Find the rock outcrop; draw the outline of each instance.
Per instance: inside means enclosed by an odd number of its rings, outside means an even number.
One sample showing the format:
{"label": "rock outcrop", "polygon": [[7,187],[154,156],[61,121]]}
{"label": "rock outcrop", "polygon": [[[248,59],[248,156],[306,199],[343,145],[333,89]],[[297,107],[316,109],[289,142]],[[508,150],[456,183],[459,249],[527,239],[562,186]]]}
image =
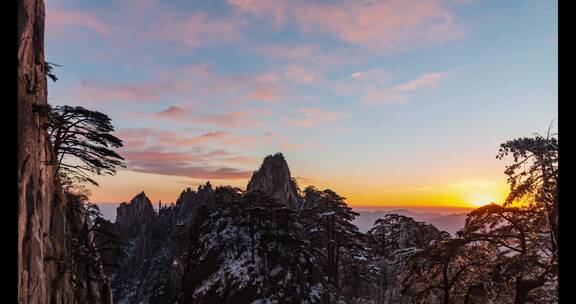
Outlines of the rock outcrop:
{"label": "rock outcrop", "polygon": [[169,237],[173,224],[172,220],[173,216],[165,212],[163,216],[155,212],[151,202],[144,192],[140,192],[128,203],[122,203],[117,209],[115,227],[122,238],[126,249],[127,258],[112,278],[112,285],[115,299],[121,303],[165,303],[158,302],[158,298],[163,296],[172,258],[169,251]]}
{"label": "rock outcrop", "polygon": [[292,209],[296,209],[300,207],[297,187],[292,178],[286,161],[281,153],[275,153],[277,154],[267,156],[264,160],[259,170],[254,172],[247,186],[247,192],[254,190],[260,190],[272,196],[277,199],[283,204]]}
{"label": "rock outcrop", "polygon": [[128,203],[124,202],[117,208],[116,225],[119,233],[125,238],[130,239],[135,237],[140,234],[143,229],[145,229],[146,225],[153,221],[156,216],[156,212],[154,210],[151,202],[143,191],[137,195]]}
{"label": "rock outcrop", "polygon": [[198,210],[200,207],[211,206],[214,202],[214,191],[209,181],[203,186],[198,186],[197,191],[194,191],[189,188],[182,192],[176,203],[179,208],[181,216],[189,215],[188,218],[194,221],[194,217],[198,214]]}
{"label": "rock outcrop", "polygon": [[157,214],[153,209],[150,201],[143,192],[137,195],[128,203],[123,203],[118,207],[115,226],[123,238],[128,258],[124,262],[113,278],[114,298],[123,303],[174,303],[180,290],[180,280],[184,271],[183,264],[188,261],[187,254],[197,237],[193,232],[198,230],[202,218],[208,216],[209,209],[213,207],[214,199],[214,190],[208,181],[205,185],[197,187],[197,191],[188,188],[182,192],[175,205],[164,205]]}
{"label": "rock outcrop", "polygon": [[[99,282],[92,284],[80,284],[88,279],[79,271],[78,262],[71,253],[71,241],[74,237],[73,216],[69,212],[66,200],[52,161],[54,157],[52,147],[46,131],[42,127],[42,119],[34,109],[47,104],[47,90],[46,67],[44,55],[44,35],[45,9],[43,0],[18,0],[18,162],[18,303],[112,303],[111,295],[106,285]],[[90,295],[82,298],[78,295]],[[84,288],[91,290],[79,290]]]}

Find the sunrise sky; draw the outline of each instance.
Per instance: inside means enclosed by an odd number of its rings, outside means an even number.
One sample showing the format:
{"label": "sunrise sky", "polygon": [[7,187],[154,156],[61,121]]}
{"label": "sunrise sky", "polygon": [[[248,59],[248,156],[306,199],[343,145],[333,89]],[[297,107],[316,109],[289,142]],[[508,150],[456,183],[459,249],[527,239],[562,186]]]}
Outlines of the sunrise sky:
{"label": "sunrise sky", "polygon": [[312,184],[319,188],[332,188],[354,206],[411,206],[472,207],[505,198],[508,188],[503,170],[508,161],[495,159],[499,144],[509,139],[545,132],[551,121],[557,118],[557,1],[405,0],[379,1],[276,1],[238,0],[221,1],[141,0],[103,1],[55,0],[46,2],[46,60],[61,65],[55,71],[59,79],[48,87],[49,103],[85,106],[109,114],[126,146],[119,151],[127,160],[128,168],[111,177],[96,178],[102,186],[92,190],[94,202],[126,202],[143,189],[153,202],[174,202],[184,187],[206,183],[235,185],[244,189],[250,176],[266,155],[282,151],[301,187]]}

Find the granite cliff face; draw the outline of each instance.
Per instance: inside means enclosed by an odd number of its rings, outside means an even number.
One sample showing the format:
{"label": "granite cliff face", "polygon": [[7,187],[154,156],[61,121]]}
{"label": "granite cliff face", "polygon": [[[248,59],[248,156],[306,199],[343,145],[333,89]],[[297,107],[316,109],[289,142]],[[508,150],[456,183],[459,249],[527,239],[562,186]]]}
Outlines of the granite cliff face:
{"label": "granite cliff face", "polygon": [[[43,40],[44,30],[44,5],[42,1],[18,1],[18,168],[18,284],[19,302],[24,303],[37,303],[44,302],[51,298],[66,298],[71,295],[62,295],[66,288],[56,291],[51,290],[51,286],[56,280],[57,263],[46,260],[48,255],[63,257],[65,244],[62,233],[58,236],[53,229],[63,230],[63,198],[55,190],[54,167],[44,164],[47,157],[51,156],[49,144],[45,141],[46,135],[41,129],[39,118],[33,111],[33,106],[47,104]],[[68,278],[61,278],[62,283],[69,282]]]}
{"label": "granite cliff face", "polygon": [[80,269],[78,261],[71,254],[71,244],[78,224],[83,225],[82,221],[68,212],[67,202],[51,161],[54,157],[52,147],[46,132],[41,128],[42,122],[34,107],[47,104],[47,90],[46,67],[44,55],[44,31],[45,9],[43,0],[18,0],[18,196],[18,303],[112,303],[111,294],[106,285],[99,282],[91,282]]}
{"label": "granite cliff face", "polygon": [[272,196],[277,199],[283,204],[292,209],[296,209],[300,208],[300,201],[296,184],[292,179],[288,165],[281,152],[276,154],[267,156],[264,160],[259,170],[254,172],[247,186],[247,192],[254,190],[260,190]]}

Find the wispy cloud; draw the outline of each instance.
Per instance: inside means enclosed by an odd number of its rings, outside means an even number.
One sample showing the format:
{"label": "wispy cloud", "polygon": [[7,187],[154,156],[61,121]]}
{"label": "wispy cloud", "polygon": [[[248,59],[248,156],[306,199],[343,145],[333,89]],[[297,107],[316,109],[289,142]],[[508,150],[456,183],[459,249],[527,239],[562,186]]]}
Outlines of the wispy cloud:
{"label": "wispy cloud", "polygon": [[253,140],[249,137],[236,135],[223,131],[207,132],[199,135],[189,136],[186,131],[173,131],[157,130],[150,128],[128,129],[119,131],[117,135],[121,138],[126,138],[128,143],[119,152],[126,160],[128,170],[141,172],[209,179],[236,179],[248,177],[250,172],[246,170],[232,167],[236,166],[255,165],[255,160],[250,157],[231,152],[222,148],[208,148],[222,145],[229,147],[241,145],[248,140]]}
{"label": "wispy cloud", "polygon": [[[199,135],[191,136],[185,131],[175,131],[157,130],[149,128],[144,128],[140,129],[125,129],[116,133],[121,138],[125,138],[129,142],[135,142],[139,144],[126,147],[129,149],[150,146],[162,146],[169,149],[187,147],[202,147],[210,143],[215,144],[221,143],[230,146],[243,146],[257,141],[256,137],[232,134],[231,132],[219,131],[207,132]],[[210,156],[222,156],[215,153]]]}
{"label": "wispy cloud", "polygon": [[411,91],[422,87],[435,85],[437,83],[445,76],[445,73],[426,73],[415,79],[405,83],[398,85],[390,90],[398,92],[407,91]]}
{"label": "wispy cloud", "polygon": [[243,170],[230,167],[222,167],[206,165],[193,165],[183,162],[169,162],[171,163],[147,160],[133,160],[129,162],[129,169],[138,172],[153,173],[157,174],[178,176],[201,179],[245,179],[250,177],[252,172],[248,170]]}
{"label": "wispy cloud", "polygon": [[407,82],[399,84],[390,88],[382,90],[375,87],[370,87],[362,98],[362,102],[367,105],[375,105],[391,103],[402,103],[407,101],[409,97],[408,93],[424,87],[427,87],[435,85],[446,76],[446,73],[437,72],[435,73],[427,73]]}
{"label": "wispy cloud", "polygon": [[153,116],[162,119],[171,119],[169,120],[184,122],[188,124],[196,124],[209,125],[232,128],[237,128],[252,127],[259,124],[254,116],[256,114],[261,114],[262,112],[258,110],[254,112],[246,111],[238,111],[222,114],[198,114],[184,108],[176,106],[171,106],[167,109],[156,113]]}
{"label": "wispy cloud", "polygon": [[372,83],[376,82],[377,83],[382,83],[387,81],[392,78],[392,74],[383,67],[374,68],[369,70],[363,71],[357,71],[350,74],[350,78],[359,81],[368,81]]}
{"label": "wispy cloud", "polygon": [[165,110],[156,113],[154,114],[158,117],[164,118],[162,117],[171,118],[177,118],[177,119],[181,118],[185,118],[186,115],[188,115],[189,111],[181,107],[177,106],[171,106]]}
{"label": "wispy cloud", "polygon": [[317,108],[300,108],[299,111],[303,117],[294,119],[284,119],[284,121],[290,125],[302,127],[313,127],[320,124],[328,123],[337,121],[347,117],[346,113],[331,111],[324,111]]}

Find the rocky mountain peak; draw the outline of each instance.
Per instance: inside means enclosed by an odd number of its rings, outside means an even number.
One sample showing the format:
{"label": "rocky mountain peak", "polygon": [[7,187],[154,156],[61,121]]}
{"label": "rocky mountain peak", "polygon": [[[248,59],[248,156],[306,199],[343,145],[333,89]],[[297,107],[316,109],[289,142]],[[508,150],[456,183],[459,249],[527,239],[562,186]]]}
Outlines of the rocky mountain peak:
{"label": "rocky mountain peak", "polygon": [[176,205],[180,207],[180,215],[189,214],[193,214],[198,212],[199,206],[207,206],[212,204],[214,200],[214,191],[209,181],[204,185],[199,185],[196,192],[189,187],[181,193],[176,203]]}
{"label": "rocky mountain peak", "polygon": [[292,209],[298,208],[298,191],[296,185],[291,176],[289,168],[284,156],[280,153],[275,153],[277,154],[267,156],[258,170],[254,172],[247,186],[247,191],[258,190],[265,192],[277,199],[282,203]]}
{"label": "rocky mountain peak", "polygon": [[155,218],[156,214],[154,210],[151,202],[143,191],[137,195],[129,203],[123,202],[117,209],[116,224],[121,234],[128,238],[132,238],[139,234],[142,229]]}
{"label": "rocky mountain peak", "polygon": [[181,193],[179,197],[176,202],[176,205],[181,207],[188,202],[192,201],[193,198],[195,194],[195,191],[194,191],[189,187],[184,190]]}

